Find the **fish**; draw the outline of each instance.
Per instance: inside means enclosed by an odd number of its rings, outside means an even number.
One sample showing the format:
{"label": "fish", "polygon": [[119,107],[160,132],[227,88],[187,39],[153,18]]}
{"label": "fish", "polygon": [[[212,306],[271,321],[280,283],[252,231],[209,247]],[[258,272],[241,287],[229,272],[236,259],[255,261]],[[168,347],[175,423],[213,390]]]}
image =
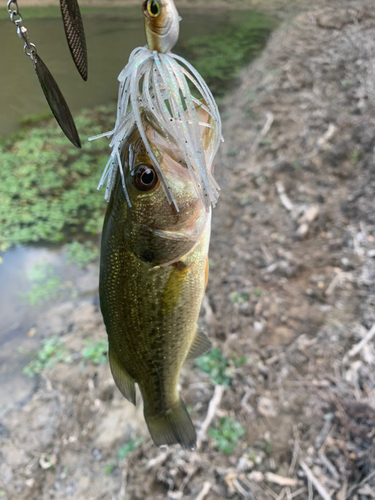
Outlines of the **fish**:
{"label": "fish", "polygon": [[[189,450],[196,447],[196,430],[177,388],[181,368],[186,360],[201,356],[211,348],[211,341],[196,325],[208,278],[208,252],[210,236],[212,208],[218,200],[219,188],[213,176],[213,161],[222,138],[220,114],[211,92],[201,76],[190,63],[171,51],[178,37],[179,18],[172,0],[147,0],[143,5],[148,46],[134,49],[125,68],[120,73],[116,124],[112,130],[91,138],[110,137],[112,150],[97,189],[106,185],[105,198],[108,203],[102,234],[99,286],[100,307],[108,336],[110,368],[116,384],[124,397],[135,405],[136,401],[135,383],[139,386],[144,406],[144,418],[156,446],[178,444]],[[160,16],[163,29],[158,32],[151,20]]]}
{"label": "fish", "polygon": [[102,236],[99,295],[102,314],[108,335],[110,368],[117,386],[126,399],[135,404],[135,382],[139,386],[144,404],[144,416],[153,441],[157,446],[178,443],[188,449],[195,449],[196,432],[184,403],[176,389],[181,368],[186,359],[202,355],[211,348],[211,342],[197,327],[197,320],[208,277],[208,251],[212,212],[207,212],[196,193],[179,147],[169,144],[167,139],[146,114],[142,114],[146,136],[159,160],[162,170],[172,189],[179,207],[179,211],[169,204],[137,127],[136,126],[121,150],[122,164],[128,166],[123,172],[131,208],[125,198],[120,171],[116,172],[113,192],[107,209]]}

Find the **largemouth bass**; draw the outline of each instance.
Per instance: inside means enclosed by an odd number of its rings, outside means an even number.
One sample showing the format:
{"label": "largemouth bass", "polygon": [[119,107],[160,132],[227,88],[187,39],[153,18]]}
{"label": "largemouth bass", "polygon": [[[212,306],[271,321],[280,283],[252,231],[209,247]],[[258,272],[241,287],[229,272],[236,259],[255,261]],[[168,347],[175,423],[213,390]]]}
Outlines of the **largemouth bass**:
{"label": "largemouth bass", "polygon": [[[117,173],[104,224],[102,239],[100,279],[100,304],[109,339],[109,357],[112,374],[119,389],[128,400],[135,403],[135,381],[139,385],[144,403],[144,416],[155,445],[179,443],[186,448],[195,448],[196,432],[183,402],[177,392],[178,379],[182,365],[186,359],[202,355],[212,346],[207,337],[197,329],[197,320],[208,277],[208,249],[210,234],[211,212],[206,210],[195,190],[179,148],[171,146],[153,122],[143,116],[145,132],[178,203],[179,212],[169,204],[137,128],[133,131],[122,151],[122,165],[129,165],[123,173],[131,205],[130,209],[125,197],[120,172]],[[206,141],[210,134],[206,132]]]}
{"label": "largemouth bass", "polygon": [[[208,277],[208,251],[211,221],[211,205],[216,203],[219,189],[213,177],[213,162],[221,137],[221,120],[215,101],[203,78],[187,61],[169,52],[177,40],[179,18],[172,0],[146,0],[143,5],[149,48],[136,48],[130,56],[129,62],[118,77],[120,83],[116,123],[114,129],[99,136],[112,136],[112,152],[99,184],[100,189],[106,181],[106,199],[109,203],[103,227],[99,292],[101,308],[109,339],[109,362],[114,379],[122,394],[135,404],[135,382],[139,385],[144,404],[144,414],[152,439],[156,445],[180,443],[185,448],[194,449],[196,440],[195,429],[177,389],[179,375],[184,361],[204,354],[212,346],[209,340],[197,327],[197,320]],[[191,92],[189,84],[195,88],[195,95]]]}

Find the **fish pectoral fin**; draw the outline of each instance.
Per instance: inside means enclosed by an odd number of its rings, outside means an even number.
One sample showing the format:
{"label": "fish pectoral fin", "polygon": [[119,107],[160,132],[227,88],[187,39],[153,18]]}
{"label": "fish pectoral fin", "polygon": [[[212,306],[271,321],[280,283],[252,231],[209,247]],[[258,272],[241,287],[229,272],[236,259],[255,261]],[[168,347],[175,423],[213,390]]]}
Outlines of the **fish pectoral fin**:
{"label": "fish pectoral fin", "polygon": [[189,273],[194,266],[194,263],[187,265],[180,261],[175,263],[172,271],[167,282],[162,298],[162,311],[163,315],[167,315],[178,305],[183,288],[184,284]]}
{"label": "fish pectoral fin", "polygon": [[186,359],[192,359],[200,357],[206,353],[212,348],[212,344],[207,335],[197,328],[196,335],[192,343]]}
{"label": "fish pectoral fin", "polygon": [[118,388],[124,397],[129,401],[135,405],[136,404],[135,381],[128,373],[119,360],[114,350],[109,345],[109,360],[111,372],[115,382]]}
{"label": "fish pectoral fin", "polygon": [[161,415],[156,416],[148,415],[145,410],[145,419],[151,436],[156,446],[178,444],[187,449],[194,450],[196,445],[196,433],[195,428],[188,413],[184,402],[180,397],[178,404],[173,408],[169,409]]}

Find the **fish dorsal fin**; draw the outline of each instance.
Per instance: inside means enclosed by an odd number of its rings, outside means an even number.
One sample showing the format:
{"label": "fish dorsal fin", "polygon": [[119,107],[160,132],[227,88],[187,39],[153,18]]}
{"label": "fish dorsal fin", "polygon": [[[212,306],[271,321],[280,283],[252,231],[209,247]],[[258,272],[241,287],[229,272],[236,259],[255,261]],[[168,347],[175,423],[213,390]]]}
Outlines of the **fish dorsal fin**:
{"label": "fish dorsal fin", "polygon": [[197,329],[196,335],[192,343],[186,359],[192,359],[200,357],[206,353],[212,348],[212,344],[206,334],[201,331],[202,330]]}
{"label": "fish dorsal fin", "polygon": [[117,386],[120,391],[125,398],[129,401],[135,405],[136,404],[135,383],[134,379],[127,372],[120,362],[114,350],[109,346],[109,360],[111,372]]}

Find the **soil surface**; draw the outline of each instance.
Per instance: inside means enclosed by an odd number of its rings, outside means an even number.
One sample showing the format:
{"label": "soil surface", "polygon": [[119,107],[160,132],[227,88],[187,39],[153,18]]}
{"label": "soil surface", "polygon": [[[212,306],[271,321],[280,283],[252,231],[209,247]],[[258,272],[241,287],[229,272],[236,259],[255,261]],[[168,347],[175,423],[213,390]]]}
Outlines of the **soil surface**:
{"label": "soil surface", "polygon": [[[289,20],[273,33],[263,54],[243,72],[235,91],[225,99],[223,113],[225,142],[217,159],[216,174],[223,193],[214,214],[210,252],[211,272],[200,321],[215,344],[222,349],[232,368],[230,386],[216,386],[193,363],[186,365],[180,378],[181,392],[199,432],[200,448],[192,453],[176,447],[159,451],[151,442],[142,417],[142,409],[126,402],[115,387],[107,363],[97,366],[83,362],[80,355],[87,339],[106,338],[96,297],[49,311],[53,333],[62,336],[74,359],[70,365],[60,363],[42,372],[38,385],[26,403],[7,412],[0,425],[0,488],[3,498],[20,500],[43,499],[199,499],[309,499],[363,500],[375,497],[375,162],[375,17],[371,2],[330,2]],[[225,415],[237,419],[246,431],[230,455],[217,450],[216,442],[204,429],[208,424],[217,428]],[[124,458],[118,450],[141,436],[144,441]],[[247,359],[240,367],[233,360],[239,357]]]}

